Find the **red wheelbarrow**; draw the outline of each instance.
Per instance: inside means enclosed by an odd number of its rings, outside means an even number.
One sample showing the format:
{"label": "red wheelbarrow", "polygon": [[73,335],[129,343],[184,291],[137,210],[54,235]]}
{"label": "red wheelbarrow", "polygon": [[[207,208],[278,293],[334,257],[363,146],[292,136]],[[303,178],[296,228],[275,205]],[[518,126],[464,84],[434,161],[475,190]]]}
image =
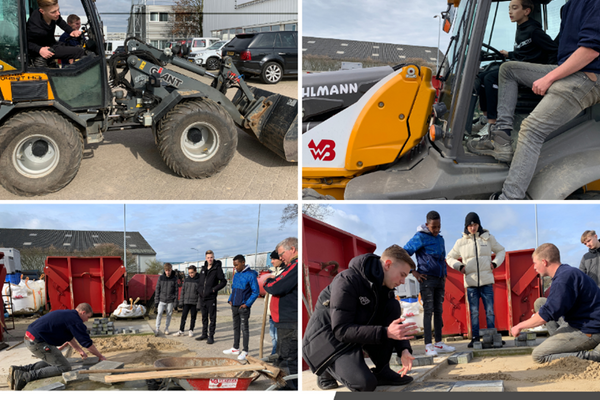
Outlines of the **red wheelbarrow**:
{"label": "red wheelbarrow", "polygon": [[[200,375],[192,378],[172,378],[176,383],[185,390],[195,391],[202,390],[247,390],[251,382],[252,382],[260,376],[258,372],[254,371],[232,371],[232,372],[213,374]],[[155,361],[154,367],[179,367],[183,368],[204,367],[214,367],[237,366],[241,364],[239,361],[228,358],[224,358],[214,357],[210,358],[190,357],[170,357]]]}

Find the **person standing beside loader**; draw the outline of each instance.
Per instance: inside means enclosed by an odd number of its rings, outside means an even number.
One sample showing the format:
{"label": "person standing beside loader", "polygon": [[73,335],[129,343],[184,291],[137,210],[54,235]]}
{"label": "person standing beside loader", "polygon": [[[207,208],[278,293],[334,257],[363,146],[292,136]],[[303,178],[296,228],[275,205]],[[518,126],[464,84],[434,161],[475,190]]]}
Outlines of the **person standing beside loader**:
{"label": "person standing beside loader", "polygon": [[[424,339],[426,347],[426,356],[437,356],[439,352],[452,352],[456,349],[442,342],[443,312],[443,304],[445,293],[446,272],[445,249],[445,241],[440,234],[441,226],[441,219],[439,213],[431,210],[427,215],[425,224],[419,226],[416,233],[404,247],[410,256],[416,253],[417,263],[417,268],[412,271],[413,276],[419,281],[421,297],[423,303],[424,313],[423,327],[424,331]],[[432,315],[434,319],[435,344],[432,343]]]}
{"label": "person standing beside loader", "polygon": [[600,243],[598,240],[598,236],[594,230],[587,230],[582,234],[581,241],[589,250],[582,258],[579,268],[581,270],[587,275],[595,281],[596,285],[600,286]]}
{"label": "person standing beside loader", "polygon": [[206,260],[199,273],[199,280],[197,288],[198,292],[198,299],[197,308],[201,311],[202,317],[202,332],[201,336],[195,339],[199,341],[206,340],[209,345],[214,344],[214,337],[216,329],[216,318],[217,312],[216,299],[219,291],[227,285],[227,280],[223,272],[221,260],[214,260],[214,252],[208,249],[205,254]]}

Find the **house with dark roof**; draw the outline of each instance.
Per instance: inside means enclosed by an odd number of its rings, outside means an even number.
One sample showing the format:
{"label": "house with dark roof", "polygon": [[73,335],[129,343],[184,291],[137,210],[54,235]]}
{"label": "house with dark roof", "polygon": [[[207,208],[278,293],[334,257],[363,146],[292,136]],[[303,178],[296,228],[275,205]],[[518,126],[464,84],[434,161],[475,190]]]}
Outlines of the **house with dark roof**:
{"label": "house with dark roof", "polygon": [[345,61],[370,61],[379,62],[392,65],[400,64],[406,61],[420,59],[429,64],[435,66],[437,60],[442,61],[444,55],[435,47],[431,47],[407,45],[349,40],[312,37],[302,36],[302,53],[303,57],[310,56],[324,56],[334,60]]}
{"label": "house with dark roof", "polygon": [[[124,236],[122,231],[86,231],[64,230],[24,229],[16,229],[0,228],[0,248],[15,248],[21,251],[32,248],[39,248],[43,249],[52,247],[59,249],[73,251],[84,251],[102,244],[113,244],[122,249],[124,242]],[[125,242],[127,249],[135,258],[138,272],[143,272],[147,267],[147,263],[155,260],[157,254],[154,250],[139,232],[127,232],[125,236]]]}

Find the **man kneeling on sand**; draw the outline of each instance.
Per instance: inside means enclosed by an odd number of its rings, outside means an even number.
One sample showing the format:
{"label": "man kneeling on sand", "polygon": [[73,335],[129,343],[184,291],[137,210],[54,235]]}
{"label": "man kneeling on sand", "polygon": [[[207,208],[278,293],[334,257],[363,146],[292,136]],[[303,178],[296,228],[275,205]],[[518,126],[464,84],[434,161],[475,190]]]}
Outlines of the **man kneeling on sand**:
{"label": "man kneeling on sand", "polygon": [[511,334],[516,337],[522,330],[540,326],[549,321],[556,321],[562,316],[568,324],[546,324],[551,336],[533,350],[532,356],[535,363],[545,363],[564,357],[573,356],[587,360],[600,361],[600,290],[594,281],[582,271],[560,262],[560,254],[558,249],[555,245],[547,243],[537,247],[532,256],[535,270],[542,276],[550,276],[552,280],[551,288],[546,303],[529,319],[518,324],[511,329]]}

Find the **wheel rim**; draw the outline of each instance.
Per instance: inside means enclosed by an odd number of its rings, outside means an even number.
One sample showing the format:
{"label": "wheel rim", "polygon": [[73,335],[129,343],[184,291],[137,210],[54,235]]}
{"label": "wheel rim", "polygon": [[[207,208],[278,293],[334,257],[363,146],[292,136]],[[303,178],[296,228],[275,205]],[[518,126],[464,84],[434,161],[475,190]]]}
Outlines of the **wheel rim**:
{"label": "wheel rim", "polygon": [[218,133],[214,126],[205,122],[197,122],[188,126],[183,132],[181,136],[181,147],[183,152],[186,157],[195,162],[201,162],[206,161],[213,157],[216,154],[219,147],[219,138]]}
{"label": "wheel rim", "polygon": [[15,168],[20,174],[30,178],[41,178],[51,173],[56,167],[60,159],[60,151],[58,146],[54,140],[44,135],[31,135],[21,140],[17,145],[13,153],[13,164]]}
{"label": "wheel rim", "polygon": [[281,76],[281,71],[278,65],[271,65],[269,66],[268,66],[265,72],[266,77],[269,82],[276,82],[280,80]]}
{"label": "wheel rim", "polygon": [[208,62],[208,66],[207,64],[208,69],[213,70],[218,68],[217,63],[217,61],[213,59],[209,59]]}

